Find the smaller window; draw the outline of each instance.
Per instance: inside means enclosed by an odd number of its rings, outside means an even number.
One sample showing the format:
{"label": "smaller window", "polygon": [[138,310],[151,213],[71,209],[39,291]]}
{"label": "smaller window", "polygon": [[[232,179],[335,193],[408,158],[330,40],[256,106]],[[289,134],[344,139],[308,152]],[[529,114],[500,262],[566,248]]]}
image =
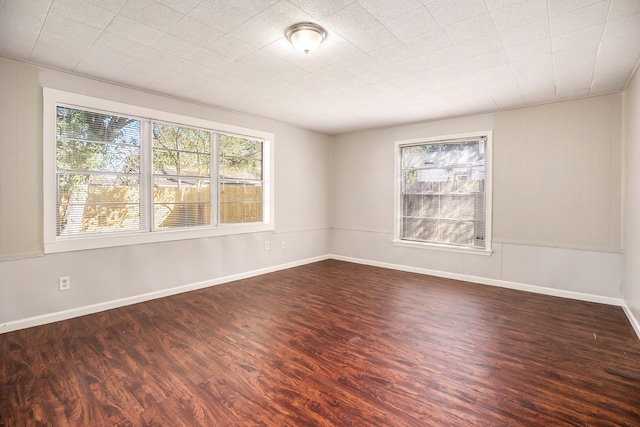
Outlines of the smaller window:
{"label": "smaller window", "polygon": [[480,134],[451,136],[439,138],[396,142],[396,170],[397,176],[395,241],[399,243],[420,244],[462,250],[490,251],[491,188],[490,183],[490,152],[491,132],[484,132]]}

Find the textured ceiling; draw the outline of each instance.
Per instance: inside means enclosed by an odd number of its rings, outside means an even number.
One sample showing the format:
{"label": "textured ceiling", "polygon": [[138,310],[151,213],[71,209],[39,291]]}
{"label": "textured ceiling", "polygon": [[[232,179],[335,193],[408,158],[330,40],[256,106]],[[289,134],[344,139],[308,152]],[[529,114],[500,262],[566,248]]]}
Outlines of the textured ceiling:
{"label": "textured ceiling", "polygon": [[[0,0],[0,55],[171,96],[282,121],[330,134],[360,129],[518,107],[619,91],[625,87],[640,59],[640,0],[203,0]],[[297,51],[285,40],[284,31],[292,24],[304,21],[316,22],[327,28],[329,35],[318,51],[305,55]]]}

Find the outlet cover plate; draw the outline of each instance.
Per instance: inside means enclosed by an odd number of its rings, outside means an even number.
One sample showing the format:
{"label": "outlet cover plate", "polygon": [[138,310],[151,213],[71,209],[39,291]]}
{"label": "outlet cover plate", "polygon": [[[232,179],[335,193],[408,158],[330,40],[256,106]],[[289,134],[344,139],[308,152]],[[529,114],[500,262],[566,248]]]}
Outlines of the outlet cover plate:
{"label": "outlet cover plate", "polygon": [[70,277],[68,276],[61,276],[63,277],[59,277],[59,291],[65,291],[70,289]]}

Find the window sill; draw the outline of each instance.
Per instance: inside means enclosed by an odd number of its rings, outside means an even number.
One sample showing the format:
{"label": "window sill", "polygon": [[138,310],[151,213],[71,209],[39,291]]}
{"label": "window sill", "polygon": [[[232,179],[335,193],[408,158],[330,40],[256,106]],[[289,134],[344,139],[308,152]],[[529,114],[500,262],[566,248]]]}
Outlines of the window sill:
{"label": "window sill", "polygon": [[484,249],[479,249],[459,247],[429,243],[416,242],[394,239],[393,244],[394,246],[425,250],[431,250],[475,255],[486,256],[491,256],[493,252],[490,248]]}
{"label": "window sill", "polygon": [[259,223],[257,224],[248,224],[226,225],[201,229],[173,230],[106,235],[85,236],[78,238],[58,238],[52,241],[45,242],[45,254],[95,249],[142,244],[155,243],[202,238],[273,231],[275,226],[271,223]]}

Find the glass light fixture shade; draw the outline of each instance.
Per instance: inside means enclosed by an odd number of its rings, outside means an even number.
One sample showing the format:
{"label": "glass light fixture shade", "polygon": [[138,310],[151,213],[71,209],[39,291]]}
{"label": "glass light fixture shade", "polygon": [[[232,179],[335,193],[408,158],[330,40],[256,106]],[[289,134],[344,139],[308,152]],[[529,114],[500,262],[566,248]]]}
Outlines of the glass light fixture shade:
{"label": "glass light fixture shade", "polygon": [[288,29],[285,34],[288,39],[296,49],[307,54],[317,49],[325,38],[327,34],[325,30],[317,24],[309,23],[300,23],[294,25]]}
{"label": "glass light fixture shade", "polygon": [[322,38],[320,34],[312,30],[300,30],[295,32],[291,36],[291,42],[296,49],[307,54],[312,51],[316,50],[322,42]]}

